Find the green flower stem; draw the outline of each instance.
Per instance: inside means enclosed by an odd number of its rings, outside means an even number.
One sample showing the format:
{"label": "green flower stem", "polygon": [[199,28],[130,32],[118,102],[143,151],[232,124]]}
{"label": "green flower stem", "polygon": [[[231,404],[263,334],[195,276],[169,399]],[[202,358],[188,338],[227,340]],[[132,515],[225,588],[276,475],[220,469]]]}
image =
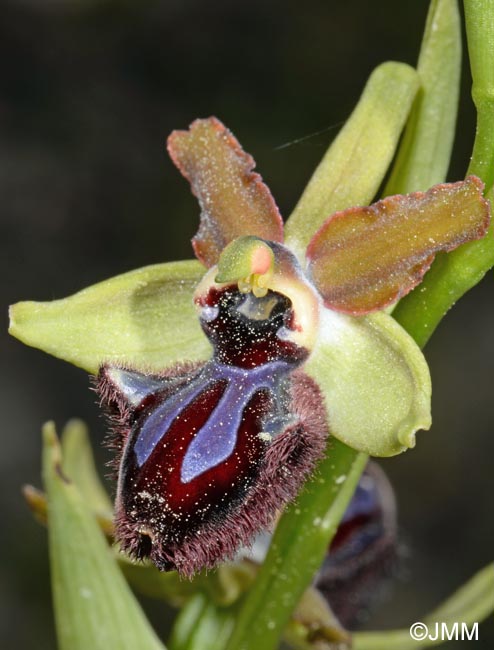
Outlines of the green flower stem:
{"label": "green flower stem", "polygon": [[290,506],[278,524],[266,559],[252,588],[249,592],[237,618],[235,628],[227,646],[228,650],[267,650],[275,647],[294,607],[320,565],[327,550],[328,542],[333,536],[354,491],[368,458],[366,454],[359,453],[338,441],[334,441],[328,455],[321,463],[316,476],[311,479],[296,502]]}
{"label": "green flower stem", "polygon": [[473,153],[468,173],[478,175],[484,182],[488,191],[494,183],[494,140],[493,136],[494,114],[494,0],[465,0],[464,4],[468,46],[472,77],[472,97],[477,110],[477,126]]}
{"label": "green flower stem", "polygon": [[[450,629],[456,623],[463,623],[469,626],[484,619],[494,611],[494,562],[484,568],[475,575],[436,610],[424,618],[424,623],[429,626],[430,633],[435,637],[435,623],[446,623]],[[413,650],[443,643],[440,637],[435,642],[428,638],[419,641],[412,638],[409,629],[400,629],[381,632],[365,632],[352,634],[352,650]]]}
{"label": "green flower stem", "polygon": [[392,172],[382,195],[404,194],[417,191],[424,191],[433,185],[445,181],[454,140],[458,103],[461,66],[461,28],[457,0],[432,0],[428,14],[417,67],[420,80],[420,88],[416,96]]}
{"label": "green flower stem", "polygon": [[494,122],[494,101],[489,99],[476,102],[479,109],[477,120],[475,144],[471,161],[468,170],[468,174],[473,174],[479,176],[484,181],[487,190],[493,187],[494,175],[494,151],[492,135],[492,126]]}

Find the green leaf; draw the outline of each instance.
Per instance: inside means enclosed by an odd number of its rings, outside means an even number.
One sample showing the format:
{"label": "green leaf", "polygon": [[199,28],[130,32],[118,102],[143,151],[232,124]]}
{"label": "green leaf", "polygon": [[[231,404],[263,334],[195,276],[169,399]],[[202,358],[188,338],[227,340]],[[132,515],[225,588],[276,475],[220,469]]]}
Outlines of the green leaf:
{"label": "green leaf", "polygon": [[136,650],[164,650],[119,570],[104,537],[88,507],[73,482],[64,474],[61,452],[53,423],[48,423],[43,429],[43,478],[48,500],[49,543],[55,616],[59,650]]}
{"label": "green leaf", "polygon": [[[428,625],[431,635],[435,636],[435,623],[445,623],[450,629],[458,622],[460,626],[460,632],[462,623],[469,627],[473,624],[482,621],[494,611],[494,562],[481,570],[439,607],[431,613],[424,617],[423,622]],[[410,635],[410,629],[403,629],[378,632],[362,632],[353,634],[352,650],[412,650],[441,644],[441,636],[435,642],[428,638],[421,640],[415,640]]]}
{"label": "green leaf", "polygon": [[310,479],[295,503],[290,505],[278,524],[265,561],[237,616],[234,630],[227,646],[227,650],[270,650],[277,647],[278,641],[303,593],[321,564],[333,535],[350,500],[367,461],[367,456],[356,452],[338,441],[333,441],[326,457],[320,464],[316,475]]}
{"label": "green leaf", "polygon": [[217,607],[205,594],[195,594],[182,609],[175,622],[169,644],[170,650],[222,650],[232,630],[234,619],[234,610]]}
{"label": "green leaf", "polygon": [[394,154],[401,133],[419,85],[419,79],[415,70],[405,64],[388,61],[374,70],[354,111],[328,150],[306,187],[295,209],[285,224],[285,242],[302,260],[307,245],[316,231],[331,214],[354,205],[368,205],[376,194]]}
{"label": "green leaf", "polygon": [[424,358],[414,341],[389,315],[379,312],[359,319],[325,310],[321,316],[321,333],[315,348],[304,369],[319,385],[325,398],[329,425],[332,435],[355,449],[377,456],[391,456],[415,445],[415,430],[428,429],[431,423],[430,412],[431,383],[428,368]]}
{"label": "green leaf", "polygon": [[160,370],[178,361],[207,359],[210,354],[209,344],[200,327],[192,300],[193,290],[205,272],[203,265],[193,260],[149,266],[117,276],[87,288],[65,299],[48,302],[20,302],[10,308],[11,320],[10,333],[25,343],[95,373],[103,363],[128,365],[136,369]]}
{"label": "green leaf", "polygon": [[382,195],[403,194],[420,190],[424,191],[433,185],[444,181],[448,170],[455,132],[461,68],[461,28],[457,0],[433,0],[430,5],[419,57],[417,69],[420,79],[420,88],[415,99],[390,177]]}

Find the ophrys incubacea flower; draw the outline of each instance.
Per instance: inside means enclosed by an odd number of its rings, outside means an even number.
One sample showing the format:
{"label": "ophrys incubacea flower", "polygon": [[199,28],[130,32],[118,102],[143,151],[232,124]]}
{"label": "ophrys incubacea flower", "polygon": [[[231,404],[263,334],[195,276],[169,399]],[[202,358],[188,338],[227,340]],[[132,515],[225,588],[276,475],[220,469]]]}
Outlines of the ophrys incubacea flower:
{"label": "ophrys incubacea flower", "polygon": [[416,344],[383,309],[417,285],[438,251],[448,250],[485,234],[490,217],[480,181],[473,176],[462,182],[435,186],[428,192],[387,198],[369,207],[352,208],[328,217],[312,236],[305,256],[299,242],[308,238],[303,225],[287,223],[290,238],[283,244],[283,224],[273,198],[235,138],[217,119],[196,120],[188,131],[172,133],[169,140],[170,155],[189,182],[201,206],[201,224],[193,243],[198,262],[175,263],[138,270],[88,289],[68,299],[44,305],[23,302],[13,308],[14,335],[98,374],[103,403],[113,410],[119,470],[116,510],[117,534],[123,548],[138,558],[149,556],[161,569],[175,568],[187,575],[231,556],[272,520],[280,507],[293,498],[324,452],[327,431],[348,445],[374,455],[392,455],[414,445],[416,430],[430,426],[430,379],[426,363]]}

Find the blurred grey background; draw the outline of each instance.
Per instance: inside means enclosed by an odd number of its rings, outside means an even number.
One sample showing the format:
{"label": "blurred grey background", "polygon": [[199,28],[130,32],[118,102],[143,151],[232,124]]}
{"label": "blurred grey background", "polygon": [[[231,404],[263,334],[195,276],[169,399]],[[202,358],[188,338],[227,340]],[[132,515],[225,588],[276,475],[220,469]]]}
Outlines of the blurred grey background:
{"label": "blurred grey background", "polygon": [[[86,0],[3,1],[0,28],[0,256],[3,306],[21,299],[49,300],[69,294],[89,284],[142,265],[192,256],[189,241],[197,226],[198,208],[188,188],[165,154],[165,138],[173,128],[184,128],[196,117],[215,114],[230,127],[247,150],[253,154],[284,215],[288,215],[320,157],[352,109],[372,68],[385,59],[416,62],[428,2],[397,3],[393,0],[340,2],[280,0],[241,3],[213,0],[122,1]],[[426,349],[434,382],[434,424],[431,432],[419,434],[417,450],[382,463],[394,483],[398,497],[401,535],[408,550],[402,572],[391,593],[368,623],[370,627],[410,626],[492,559],[493,428],[494,308],[491,274],[449,313]],[[39,484],[40,425],[52,417],[60,427],[69,417],[80,416],[89,422],[102,471],[108,454],[99,448],[105,430],[85,373],[7,337],[5,316],[2,337],[0,496],[2,519],[0,539],[0,640],[3,648],[47,650],[55,647],[50,598],[46,532],[33,521],[19,493],[23,483]],[[474,134],[474,115],[469,96],[470,78],[465,66],[456,148],[448,179],[457,180],[465,174]],[[481,627],[476,649],[493,647],[494,627],[492,620]],[[162,606],[147,602],[154,622],[160,629]],[[450,648],[467,647],[459,641]]]}

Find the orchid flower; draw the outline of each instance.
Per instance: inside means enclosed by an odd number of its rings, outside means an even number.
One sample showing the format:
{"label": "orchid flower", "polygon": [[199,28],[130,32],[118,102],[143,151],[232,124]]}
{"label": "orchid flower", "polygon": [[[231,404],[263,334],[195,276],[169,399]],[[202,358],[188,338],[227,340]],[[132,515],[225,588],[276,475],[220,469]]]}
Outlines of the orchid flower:
{"label": "orchid flower", "polygon": [[200,227],[192,243],[198,261],[175,262],[139,269],[91,287],[66,299],[47,303],[19,303],[13,307],[11,332],[20,339],[95,373],[102,403],[110,412],[117,458],[116,534],[123,548],[136,558],[150,557],[160,569],[176,569],[187,575],[231,557],[273,521],[278,510],[294,498],[328,447],[328,433],[353,448],[377,456],[395,455],[415,445],[415,431],[430,427],[430,379],[426,361],[413,339],[384,311],[419,283],[437,253],[485,235],[489,222],[489,205],[482,197],[483,184],[474,175],[461,182],[435,186],[427,192],[388,197],[368,207],[353,207],[328,216],[319,224],[297,211],[284,225],[273,197],[236,139],[216,118],[196,120],[187,131],[173,131],[167,144],[171,157],[189,183],[201,206]]}

